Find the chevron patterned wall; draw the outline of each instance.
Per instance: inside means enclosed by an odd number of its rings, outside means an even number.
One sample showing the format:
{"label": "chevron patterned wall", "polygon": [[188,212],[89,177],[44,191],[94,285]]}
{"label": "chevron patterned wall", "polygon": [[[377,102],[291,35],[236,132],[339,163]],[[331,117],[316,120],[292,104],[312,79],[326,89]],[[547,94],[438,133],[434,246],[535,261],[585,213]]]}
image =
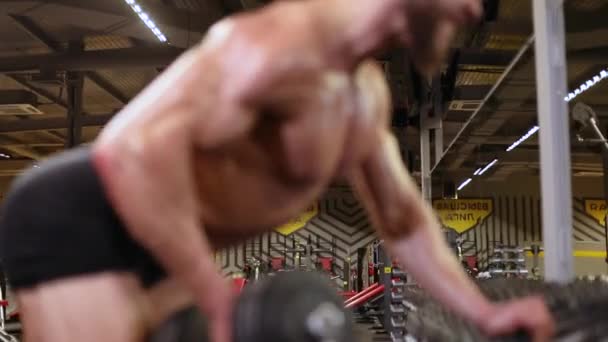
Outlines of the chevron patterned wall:
{"label": "chevron patterned wall", "polygon": [[[464,233],[465,241],[465,254],[472,255],[477,253],[480,257],[481,266],[485,265],[488,253],[494,246],[502,244],[509,245],[527,246],[542,243],[542,215],[540,198],[535,196],[494,196],[494,213],[474,229]],[[575,243],[604,243],[604,228],[596,220],[585,214],[583,198],[573,198],[573,236]]]}
{"label": "chevron patterned wall", "polygon": [[[314,241],[318,239],[326,246],[335,240],[336,250],[336,264],[341,267],[349,256],[353,265],[356,261],[358,248],[367,246],[376,239],[365,212],[349,187],[331,188],[319,203],[319,214],[302,229],[287,237],[275,232],[267,234],[250,241],[245,245],[222,251],[218,260],[228,274],[242,269],[246,257],[254,253],[265,258],[281,255],[282,248],[291,248],[295,238],[305,242],[311,235]],[[464,249],[465,255],[478,255],[483,267],[493,246],[502,244],[524,246],[542,243],[542,219],[540,197],[531,195],[494,195],[494,213],[476,227],[462,234],[465,238]],[[604,228],[596,221],[585,213],[583,198],[573,198],[574,217],[573,236],[576,243],[604,243]],[[291,255],[287,253],[287,263],[293,265]]]}
{"label": "chevron patterned wall", "polygon": [[[329,190],[319,202],[319,214],[308,223],[306,227],[287,237],[275,232],[269,233],[251,240],[244,245],[222,251],[218,257],[218,261],[226,273],[239,272],[243,267],[247,256],[256,255],[265,258],[282,255],[282,248],[292,248],[294,239],[304,242],[311,237],[313,242],[320,241],[321,248],[334,244],[336,248],[336,265],[341,268],[350,256],[352,264],[356,262],[358,248],[367,246],[376,239],[375,235],[370,225],[365,212],[354,195],[351,189],[347,187],[337,187]],[[292,254],[288,252],[286,261],[288,265],[293,265],[294,260]]]}

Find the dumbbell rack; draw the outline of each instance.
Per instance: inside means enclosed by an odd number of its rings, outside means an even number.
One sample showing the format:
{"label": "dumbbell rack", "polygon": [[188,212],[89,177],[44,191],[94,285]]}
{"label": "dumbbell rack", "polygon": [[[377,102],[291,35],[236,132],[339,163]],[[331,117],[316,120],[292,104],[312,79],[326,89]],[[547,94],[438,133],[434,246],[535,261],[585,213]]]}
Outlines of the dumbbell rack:
{"label": "dumbbell rack", "polygon": [[525,255],[525,249],[520,247],[508,246],[503,246],[499,247],[495,247],[493,250],[492,256],[489,260],[489,272],[492,277],[500,277],[521,276],[526,277],[529,273],[526,268]]}
{"label": "dumbbell rack", "polygon": [[405,341],[406,331],[405,332],[406,312],[404,304],[404,297],[407,278],[406,274],[398,265],[393,262],[380,244],[378,251],[380,277],[380,283],[384,285],[384,313],[383,322],[384,328],[390,337],[391,341],[396,342],[400,342]]}

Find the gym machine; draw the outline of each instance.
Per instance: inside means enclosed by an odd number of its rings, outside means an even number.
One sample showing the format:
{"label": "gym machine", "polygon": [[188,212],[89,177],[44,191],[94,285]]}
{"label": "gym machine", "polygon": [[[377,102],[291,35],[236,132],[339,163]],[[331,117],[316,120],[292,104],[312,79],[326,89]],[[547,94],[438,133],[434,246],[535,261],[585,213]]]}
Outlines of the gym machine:
{"label": "gym machine", "polygon": [[[271,249],[282,253],[282,258],[275,257],[271,258],[271,269],[275,272],[294,270],[301,270],[308,271],[321,270],[329,274],[334,274],[336,246],[334,237],[330,242],[324,241],[316,234],[314,243],[312,235],[309,235],[305,244],[294,236],[291,237],[291,248],[287,248],[285,244],[279,250],[274,243]],[[287,268],[286,262],[290,253],[293,263],[293,269]]]}
{"label": "gym machine", "polygon": [[371,329],[377,334],[387,334],[390,341],[402,341],[405,337],[405,325],[406,319],[405,315],[404,296],[408,281],[407,276],[399,266],[388,255],[385,250],[382,242],[376,242],[371,245],[369,250],[372,254],[373,268],[377,281],[345,302],[345,306],[350,309],[356,310],[357,316],[357,322],[371,324]]}
{"label": "gym machine", "polygon": [[392,342],[404,341],[406,334],[406,322],[405,293],[407,281],[407,275],[400,266],[391,259],[381,244],[378,245],[380,277],[380,281],[384,286],[384,315],[383,320],[385,330],[388,334]]}
{"label": "gym machine", "polygon": [[456,255],[461,264],[467,273],[472,277],[476,277],[479,273],[477,257],[477,250],[475,246],[474,250],[474,255],[464,255],[464,245],[467,241],[463,238],[461,234],[452,229],[445,229],[444,232],[447,242]]}
{"label": "gym machine", "polygon": [[539,263],[540,253],[544,251],[544,248],[539,245],[532,245],[523,249],[527,252],[532,254],[532,265],[531,274],[532,278],[536,279],[540,279],[543,277],[540,273]]}
{"label": "gym machine", "polygon": [[[278,273],[293,271],[321,271],[332,276],[332,279],[344,278],[348,285],[351,283],[349,272],[350,270],[350,261],[348,258],[342,268],[335,264],[335,256],[336,250],[334,237],[331,242],[325,241],[318,236],[308,235],[306,243],[292,235],[289,242],[286,236],[282,242],[275,243],[267,242],[270,249],[270,256],[263,251],[263,245],[261,240],[253,239],[245,243],[243,247],[243,272],[246,278],[250,281],[257,281],[267,275],[274,275]],[[291,247],[287,247],[290,242]],[[336,272],[341,270],[344,272]]]}
{"label": "gym machine", "polygon": [[261,258],[252,256],[247,259],[244,270],[245,276],[249,281],[256,281],[260,280],[263,274],[265,273],[263,267],[264,264]]}
{"label": "gym machine", "polygon": [[1,276],[0,285],[0,342],[18,342],[17,338],[7,332],[7,327],[6,323],[8,318],[8,309],[9,303],[7,299],[7,295],[8,291],[7,282],[3,272],[0,272],[0,278]]}

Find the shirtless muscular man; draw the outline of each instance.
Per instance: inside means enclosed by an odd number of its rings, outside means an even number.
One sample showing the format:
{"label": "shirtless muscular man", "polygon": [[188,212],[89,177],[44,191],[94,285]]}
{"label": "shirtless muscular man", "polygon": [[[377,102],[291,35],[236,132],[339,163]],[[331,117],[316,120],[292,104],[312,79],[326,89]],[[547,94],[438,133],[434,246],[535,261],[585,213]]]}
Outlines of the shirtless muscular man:
{"label": "shirtless muscular man", "polygon": [[213,26],[200,45],[188,51],[114,118],[90,147],[75,149],[53,157],[18,178],[4,204],[1,228],[1,254],[18,299],[27,341],[61,342],[70,341],[137,341],[169,312],[180,293],[189,294],[211,321],[214,342],[229,342],[232,292],[215,265],[213,250],[240,243],[285,222],[311,204],[337,176],[346,178],[358,194],[378,232],[394,255],[425,289],[450,308],[493,335],[525,328],[539,341],[547,340],[553,329],[550,316],[541,299],[533,298],[495,305],[482,296],[446,246],[433,213],[402,165],[398,147],[389,130],[391,100],[382,70],[369,59],[379,51],[397,44],[408,46],[418,68],[426,73],[438,69],[457,27],[468,23],[481,14],[479,0],[311,0],[277,2],[255,11],[230,17]]}

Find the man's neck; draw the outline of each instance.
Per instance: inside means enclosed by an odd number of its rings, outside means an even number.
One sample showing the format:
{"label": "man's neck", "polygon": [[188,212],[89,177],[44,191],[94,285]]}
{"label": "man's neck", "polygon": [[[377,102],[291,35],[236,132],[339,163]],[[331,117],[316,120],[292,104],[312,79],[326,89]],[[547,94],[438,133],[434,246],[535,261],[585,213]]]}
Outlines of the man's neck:
{"label": "man's neck", "polygon": [[344,52],[353,58],[348,64],[352,67],[365,58],[370,57],[397,42],[405,43],[407,34],[406,0],[398,0],[317,0],[317,5],[323,3],[325,7],[325,12],[319,9],[320,14],[330,23],[327,27],[330,44],[335,44],[338,51]]}

